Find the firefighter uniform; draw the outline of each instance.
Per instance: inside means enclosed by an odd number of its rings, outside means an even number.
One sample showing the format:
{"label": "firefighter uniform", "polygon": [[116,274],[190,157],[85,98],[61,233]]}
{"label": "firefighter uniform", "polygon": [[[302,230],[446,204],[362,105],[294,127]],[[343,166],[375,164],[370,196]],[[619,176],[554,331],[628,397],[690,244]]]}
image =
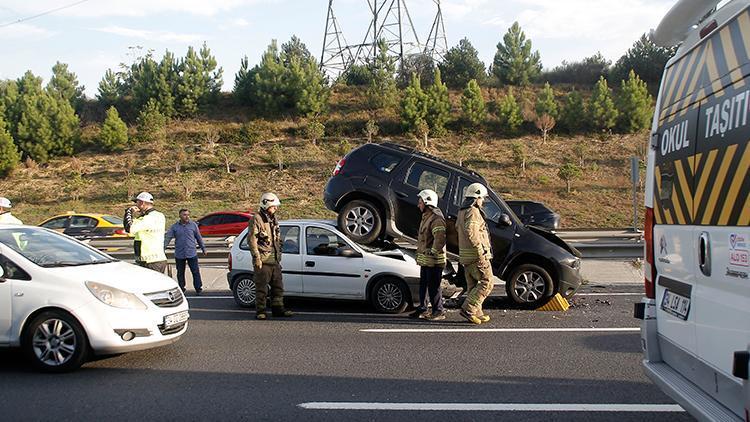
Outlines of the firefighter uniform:
{"label": "firefighter uniform", "polygon": [[416,317],[427,311],[427,294],[429,290],[429,300],[432,305],[432,316],[438,316],[444,312],[441,285],[442,271],[446,264],[446,228],[445,219],[440,209],[432,206],[425,206],[418,233],[418,239],[416,259],[421,268],[420,277],[420,305],[415,313]]}
{"label": "firefighter uniform", "polygon": [[258,316],[263,315],[260,319],[264,319],[265,315],[268,287],[270,287],[272,312],[274,316],[291,316],[291,312],[285,310],[283,300],[283,284],[281,268],[282,246],[280,229],[276,216],[272,215],[262,209],[249,221],[248,244],[253,257],[254,269],[254,278],[256,293],[256,312]]}
{"label": "firefighter uniform", "polygon": [[471,201],[460,210],[456,225],[458,231],[459,249],[459,262],[463,265],[468,294],[462,308],[465,317],[475,323],[487,322],[489,318],[483,314],[482,305],[487,296],[491,293],[493,287],[491,261],[492,257],[489,236],[484,214],[475,201]]}

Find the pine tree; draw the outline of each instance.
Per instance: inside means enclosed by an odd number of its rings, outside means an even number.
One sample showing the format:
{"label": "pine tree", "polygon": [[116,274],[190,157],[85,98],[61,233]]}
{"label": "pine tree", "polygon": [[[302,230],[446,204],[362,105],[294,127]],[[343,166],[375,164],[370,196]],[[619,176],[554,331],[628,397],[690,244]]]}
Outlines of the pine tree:
{"label": "pine tree", "polygon": [[535,108],[537,116],[541,116],[546,114],[556,119],[558,116],[558,110],[557,103],[554,96],[554,93],[551,88],[549,83],[546,82],[543,88],[539,94],[536,101]]}
{"label": "pine tree", "polygon": [[412,79],[409,85],[405,90],[401,103],[401,111],[402,123],[406,131],[414,133],[423,121],[424,123],[427,113],[427,105],[428,97],[421,88],[420,80],[417,74],[412,74]]}
{"label": "pine tree", "polygon": [[647,85],[631,70],[627,81],[621,81],[621,89],[617,101],[617,107],[619,115],[618,122],[618,128],[627,133],[634,133],[647,128],[650,122],[652,114],[652,98],[648,91]]}
{"label": "pine tree", "polygon": [[275,113],[281,111],[286,100],[284,93],[283,80],[285,76],[285,69],[280,60],[276,40],[273,40],[264,53],[259,64],[252,71],[251,97],[250,101],[254,106],[267,113]]}
{"label": "pine tree", "polygon": [[540,56],[538,51],[532,52],[532,41],[527,39],[518,22],[514,22],[505,35],[502,42],[498,43],[496,52],[493,63],[492,72],[501,83],[505,83],[513,85],[526,85],[541,72],[542,66],[540,60]]}
{"label": "pine tree", "polygon": [[204,89],[204,93],[201,99],[201,105],[213,103],[217,100],[223,84],[223,68],[219,67],[217,68],[218,63],[216,59],[212,54],[206,43],[204,42],[200,51],[200,58],[202,66]]}
{"label": "pine tree", "polygon": [[185,57],[179,62],[179,69],[180,79],[177,88],[177,109],[180,115],[187,116],[192,116],[197,114],[200,105],[200,101],[205,93],[205,82],[203,79],[203,67],[201,59],[192,46],[190,46]]}
{"label": "pine tree", "polygon": [[476,80],[472,79],[468,83],[463,92],[461,100],[461,104],[464,117],[472,126],[476,127],[480,125],[484,122],[486,117],[485,104],[480,87]]}
{"label": "pine tree", "polygon": [[175,103],[175,92],[180,78],[177,72],[177,64],[173,53],[167,50],[161,61],[156,68],[156,74],[154,80],[154,99],[158,102],[161,113],[170,118],[176,114]]}
{"label": "pine tree", "polygon": [[585,128],[586,112],[583,98],[579,92],[574,90],[566,95],[564,106],[560,113],[560,123],[569,133],[575,133]]}
{"label": "pine tree", "polygon": [[249,68],[248,56],[244,56],[241,60],[241,67],[235,75],[235,81],[233,91],[233,95],[240,104],[246,105],[250,105],[251,101],[253,77],[253,70]]}
{"label": "pine tree", "polygon": [[596,130],[608,130],[614,127],[618,116],[618,113],[612,98],[610,89],[608,88],[606,80],[602,76],[595,85],[588,107],[588,112],[589,120]]}
{"label": "pine tree", "polygon": [[508,90],[508,92],[498,104],[498,116],[502,130],[510,134],[515,133],[523,122],[523,118],[520,107],[515,97],[512,88]]}
{"label": "pine tree", "polygon": [[68,65],[58,61],[52,68],[52,76],[47,86],[47,90],[54,95],[58,95],[69,102],[75,110],[80,110],[85,100],[84,92],[85,86],[79,86],[76,74],[68,70]]}
{"label": "pine tree", "polygon": [[451,107],[448,89],[446,85],[442,83],[440,68],[435,69],[433,85],[427,91],[428,100],[427,101],[427,112],[426,119],[431,131],[434,136],[442,136],[445,132],[445,126],[450,116]]}
{"label": "pine tree", "polygon": [[485,65],[481,61],[478,56],[478,52],[473,46],[467,38],[463,38],[458,45],[453,47],[446,52],[443,62],[439,66],[445,83],[450,87],[456,89],[465,87],[471,79],[475,79],[481,84],[486,77]]}
{"label": "pine tree", "polygon": [[52,105],[48,114],[53,132],[51,148],[49,150],[50,156],[63,156],[72,155],[80,140],[80,121],[72,105],[66,100],[62,98],[55,98],[51,97],[50,101]]}
{"label": "pine tree", "polygon": [[397,101],[397,91],[396,82],[394,76],[395,70],[395,66],[392,59],[388,55],[388,51],[386,41],[381,39],[378,44],[378,53],[375,58],[368,63],[368,67],[370,71],[370,82],[367,90],[366,95],[370,109],[374,111],[388,109],[394,106]]}
{"label": "pine tree", "polygon": [[308,116],[316,116],[324,112],[327,108],[330,91],[327,85],[325,76],[320,70],[316,60],[312,57],[304,62],[303,67],[305,81],[302,87],[299,100],[296,102],[295,107],[297,113]]}
{"label": "pine tree", "polygon": [[163,144],[166,140],[166,130],[167,118],[160,112],[158,103],[152,98],[141,111],[137,119],[137,123],[138,137],[143,141],[152,141],[158,144]]}
{"label": "pine tree", "polygon": [[0,112],[0,175],[5,176],[9,174],[16,166],[20,160],[20,155],[11,135],[6,126],[4,117]]}
{"label": "pine tree", "polygon": [[102,105],[109,106],[116,104],[119,100],[122,94],[123,85],[120,79],[115,72],[110,69],[108,69],[99,83],[97,98]]}
{"label": "pine tree", "polygon": [[128,144],[128,130],[126,125],[121,119],[115,107],[110,107],[106,113],[106,117],[103,123],[100,133],[100,142],[104,149],[108,151],[120,151]]}
{"label": "pine tree", "polygon": [[567,162],[561,166],[558,171],[558,177],[566,182],[567,193],[571,193],[572,182],[576,179],[580,178],[582,174],[581,170],[578,166],[571,162]]}

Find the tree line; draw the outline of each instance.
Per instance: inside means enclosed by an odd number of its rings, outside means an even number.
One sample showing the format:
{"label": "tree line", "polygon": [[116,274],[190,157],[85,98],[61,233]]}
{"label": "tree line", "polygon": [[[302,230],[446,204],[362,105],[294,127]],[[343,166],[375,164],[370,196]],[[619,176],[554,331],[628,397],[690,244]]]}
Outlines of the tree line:
{"label": "tree line", "polygon": [[[233,96],[237,102],[270,117],[289,115],[307,117],[306,135],[316,140],[324,135],[323,116],[327,110],[331,92],[338,83],[360,87],[371,118],[362,129],[369,139],[377,133],[379,116],[388,109],[399,112],[404,130],[426,140],[428,136],[444,136],[450,121],[457,120],[469,130],[481,129],[490,115],[495,115],[503,132],[515,135],[525,121],[539,128],[545,140],[549,131],[557,127],[572,133],[593,130],[637,131],[647,126],[653,101],[648,86],[658,86],[663,66],[675,51],[656,47],[644,35],[613,66],[599,54],[543,72],[540,56],[518,24],[514,23],[500,41],[492,64],[488,67],[479,59],[477,51],[466,38],[449,50],[440,64],[423,55],[406,56],[397,68],[384,43],[380,43],[377,54],[361,65],[354,65],[336,81],[329,80],[302,41],[295,36],[280,46],[273,40],[256,65],[250,68],[247,56],[241,59],[241,66],[234,78]],[[118,150],[139,139],[165,140],[167,122],[174,118],[189,118],[215,107],[223,81],[223,71],[205,43],[198,49],[189,47],[184,57],[178,57],[168,50],[159,59],[150,51],[105,73],[98,86],[95,105],[106,112],[93,147],[107,150]],[[52,69],[53,75],[45,87],[41,78],[28,71],[20,79],[0,81],[0,173],[7,174],[22,159],[43,163],[53,157],[92,147],[81,142],[80,116],[87,102],[76,76],[66,64],[57,62]],[[521,98],[513,88],[545,83],[535,99]],[[452,116],[448,89],[461,89],[460,116]],[[488,104],[481,87],[508,87],[503,96]],[[137,127],[137,137],[130,139],[123,117]],[[590,98],[584,98],[576,87],[594,87]],[[619,85],[618,95],[614,95],[607,82]],[[565,92],[553,87],[564,86]]]}

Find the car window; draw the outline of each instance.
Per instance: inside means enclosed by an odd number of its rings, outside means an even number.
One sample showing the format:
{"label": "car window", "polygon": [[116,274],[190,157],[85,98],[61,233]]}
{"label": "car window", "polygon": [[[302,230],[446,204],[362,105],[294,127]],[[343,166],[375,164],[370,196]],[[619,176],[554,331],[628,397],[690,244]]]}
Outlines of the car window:
{"label": "car window", "polygon": [[300,253],[300,230],[299,226],[282,226],[280,229],[281,233],[282,249],[282,253],[287,254],[294,254],[296,255]]}
{"label": "car window", "polygon": [[249,220],[249,218],[241,215],[225,215],[222,224],[228,224],[247,223]]}
{"label": "car window", "polygon": [[351,246],[339,236],[330,230],[314,227],[308,227],[306,230],[306,249],[308,255],[325,256],[336,256],[341,254],[345,250],[352,250]]}
{"label": "car window", "polygon": [[71,239],[56,232],[43,229],[22,228],[17,228],[0,230],[0,243],[2,243],[35,264],[44,267],[54,267],[73,266],[114,262],[112,258],[93,248]]}
{"label": "car window", "polygon": [[391,173],[400,162],[401,158],[394,155],[389,154],[385,153],[379,153],[372,157],[370,161],[373,166],[379,171],[386,173]]}
{"label": "car window", "polygon": [[121,218],[113,216],[102,216],[101,218],[111,224],[116,225],[123,225],[123,221]]}
{"label": "car window", "polygon": [[[498,222],[500,217],[504,212],[503,210],[495,201],[488,197],[484,203],[483,210],[487,219]],[[463,178],[459,178],[458,187],[454,196],[454,204],[460,207],[463,200],[466,189],[472,182]],[[514,213],[518,214],[515,210]]]}
{"label": "car window", "polygon": [[31,280],[30,275],[9,259],[5,255],[0,255],[0,265],[2,268],[4,273],[3,278],[9,279],[22,280]]}
{"label": "car window", "polygon": [[549,211],[543,204],[535,203],[530,203],[526,205],[526,212],[529,213],[538,213],[549,212]]}
{"label": "car window", "polygon": [[51,229],[60,229],[65,228],[65,225],[69,217],[59,217],[51,220],[41,225],[43,227]]}
{"label": "car window", "polygon": [[447,172],[428,166],[420,162],[415,162],[411,167],[407,173],[406,179],[405,183],[421,190],[426,189],[432,189],[441,197],[444,195],[447,187],[449,175]]}
{"label": "car window", "polygon": [[72,228],[89,228],[97,226],[97,221],[92,218],[84,216],[72,216],[69,227]]}
{"label": "car window", "polygon": [[508,205],[511,209],[516,215],[522,215],[524,212],[524,208],[523,204],[517,203],[507,203]]}
{"label": "car window", "polygon": [[209,226],[218,224],[219,219],[217,215],[213,215],[209,216],[206,216],[200,219],[196,222],[200,225]]}

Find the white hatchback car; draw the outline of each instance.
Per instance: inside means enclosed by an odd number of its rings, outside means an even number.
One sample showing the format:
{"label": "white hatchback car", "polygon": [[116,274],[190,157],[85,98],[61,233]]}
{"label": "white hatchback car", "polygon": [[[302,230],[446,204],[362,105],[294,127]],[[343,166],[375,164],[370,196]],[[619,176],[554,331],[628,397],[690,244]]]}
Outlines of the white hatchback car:
{"label": "white hatchback car", "polygon": [[[302,220],[280,221],[283,254],[281,263],[284,280],[285,296],[369,301],[378,311],[386,313],[401,313],[418,298],[420,269],[410,252],[398,249],[384,251],[366,248],[351,241],[336,228],[334,221]],[[237,238],[230,251],[228,281],[238,306],[253,307],[255,300],[255,284],[253,280],[253,265],[247,241],[247,228]],[[457,295],[461,290],[443,282],[443,296]]]}
{"label": "white hatchback car", "polygon": [[47,371],[60,372],[79,368],[90,354],[112,354],[144,349],[173,343],[187,331],[188,305],[175,281],[162,274],[117,260],[89,246],[54,231],[38,227],[1,225],[0,233],[0,347],[21,347],[24,353],[37,368]]}

